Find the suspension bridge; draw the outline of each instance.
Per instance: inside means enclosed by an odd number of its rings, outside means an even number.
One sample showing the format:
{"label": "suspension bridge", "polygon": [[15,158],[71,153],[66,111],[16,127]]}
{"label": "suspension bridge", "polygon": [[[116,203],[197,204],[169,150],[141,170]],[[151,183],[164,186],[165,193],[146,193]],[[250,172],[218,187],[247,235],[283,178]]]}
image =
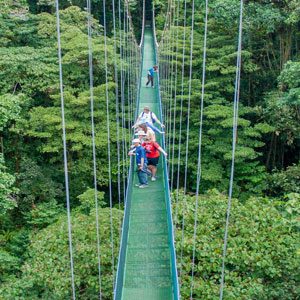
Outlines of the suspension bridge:
{"label": "suspension bridge", "polygon": [[[125,114],[124,77],[129,81],[128,95],[129,117],[134,120],[146,104],[162,120],[166,120],[168,136],[158,135],[157,140],[168,152],[174,160],[174,152],[176,105],[176,101],[180,101],[180,121],[177,170],[172,169],[165,158],[160,159],[159,167],[159,178],[144,191],[133,187],[137,180],[133,159],[126,177],[120,178],[120,165],[118,162],[118,187],[119,205],[122,197],[121,186],[123,181],[125,207],[118,260],[116,265],[114,258],[114,243],[111,223],[111,241],[113,284],[113,300],[180,300],[180,275],[182,271],[182,245],[176,259],[170,190],[177,184],[177,192],[179,187],[181,147],[186,147],[184,162],[184,193],[187,192],[190,102],[191,98],[193,54],[194,24],[195,4],[192,0],[192,16],[187,16],[187,1],[184,1],[184,42],[182,56],[181,71],[177,65],[178,59],[171,61],[170,54],[165,55],[159,49],[171,49],[173,41],[178,39],[178,32],[171,31],[172,26],[178,25],[180,0],[169,0],[164,31],[159,45],[156,38],[154,3],[150,13],[151,1],[143,0],[142,35],[139,46],[135,39],[128,2],[124,2],[123,26],[128,35],[120,36],[120,53],[129,65],[128,69],[121,65],[119,71],[116,60],[117,50],[116,18],[119,14],[119,27],[121,27],[121,1],[116,5],[113,0],[114,35],[116,95],[121,94],[121,102],[116,101],[117,124],[131,129],[132,122],[126,125],[124,119],[119,120],[118,113]],[[233,105],[232,162],[227,214],[226,218],[222,262],[220,269],[220,300],[223,299],[228,231],[233,184],[235,150],[237,127],[241,58],[242,23],[243,1],[241,1],[236,70],[235,90]],[[59,0],[56,0],[56,16],[57,24],[61,103],[64,147],[64,158],[70,258],[72,299],[76,299],[76,290],[74,270],[72,238],[72,225],[69,192],[68,164],[65,122],[64,115],[64,97],[62,59],[60,35]],[[99,284],[99,299],[102,299],[101,286],[101,261],[97,195],[97,175],[94,116],[92,23],[91,1],[87,0],[89,62],[93,161],[96,217]],[[202,128],[205,87],[208,10],[208,0],[205,0],[205,8],[203,58],[201,96],[199,107],[199,144],[197,169],[196,198],[193,250],[190,299],[195,299],[193,295],[194,282],[198,200],[201,177]],[[187,136],[185,145],[181,145],[183,111],[185,60],[189,61],[189,71],[187,118]],[[146,87],[147,70],[155,64],[159,64],[159,73],[155,79],[155,88]],[[104,0],[103,5],[104,22],[106,86],[108,81],[107,56],[106,1]],[[128,145],[118,145],[118,161],[126,159]],[[108,139],[108,157],[110,157],[109,122],[109,103],[108,88],[106,88]],[[112,208],[111,162],[108,158],[109,174],[109,192],[110,208]],[[181,232],[181,243],[183,245],[185,221],[183,217]],[[191,29],[190,40],[186,40],[186,28],[189,25]],[[170,95],[168,101],[162,100],[162,93]],[[130,82],[138,81],[135,89],[130,88]],[[181,75],[181,86],[177,87],[177,78]],[[190,52],[186,53],[186,43],[190,43]],[[135,68],[134,61],[140,62],[140,66]],[[187,17],[191,18],[191,24],[187,24]],[[178,193],[174,201],[178,201]],[[130,47],[125,48],[126,42]],[[118,14],[114,10],[118,7]]]}
{"label": "suspension bridge", "polygon": [[[153,183],[149,187],[146,192],[133,187],[133,183],[137,181],[135,172],[132,169],[129,174],[129,182],[127,192],[127,202],[123,226],[122,237],[116,288],[116,299],[178,299],[178,287],[172,223],[167,169],[165,160],[158,166],[162,171],[160,177]],[[158,86],[157,83],[154,89],[145,86],[147,71],[150,65],[155,65],[156,61],[156,53],[152,28],[150,26],[145,28],[144,34],[142,62],[142,73],[140,87],[138,109],[142,108],[147,104],[161,119],[162,115]],[[160,144],[164,142],[161,137]]]}

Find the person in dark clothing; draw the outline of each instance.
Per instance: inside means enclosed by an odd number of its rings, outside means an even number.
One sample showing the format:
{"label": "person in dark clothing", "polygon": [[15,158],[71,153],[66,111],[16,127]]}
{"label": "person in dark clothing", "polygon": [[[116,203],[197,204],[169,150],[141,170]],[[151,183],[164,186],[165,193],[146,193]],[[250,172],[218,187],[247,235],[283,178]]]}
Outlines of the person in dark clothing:
{"label": "person in dark clothing", "polygon": [[148,85],[151,81],[151,87],[154,88],[154,72],[157,72],[158,68],[157,66],[153,66],[152,68],[148,69],[148,71],[147,76],[148,80],[146,84],[147,87]]}
{"label": "person in dark clothing", "polygon": [[138,169],[138,174],[139,184],[135,185],[140,188],[144,188],[148,187],[147,168],[147,161],[146,152],[144,148],[142,147],[139,139],[133,139],[132,143],[134,147],[133,149],[129,151],[128,155],[135,155],[136,157],[136,162]]}

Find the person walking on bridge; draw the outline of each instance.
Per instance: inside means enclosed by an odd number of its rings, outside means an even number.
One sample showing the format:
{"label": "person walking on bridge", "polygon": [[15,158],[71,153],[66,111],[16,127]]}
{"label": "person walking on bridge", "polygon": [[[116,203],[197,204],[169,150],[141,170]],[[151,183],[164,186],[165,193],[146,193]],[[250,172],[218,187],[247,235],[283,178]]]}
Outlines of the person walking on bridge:
{"label": "person walking on bridge", "polygon": [[162,129],[166,127],[161,123],[157,117],[154,112],[151,111],[149,106],[144,106],[144,108],[142,112],[141,112],[132,128],[136,128],[141,124],[145,124],[155,132],[162,134],[165,132],[159,130],[155,125],[154,127],[154,123],[158,123],[161,127]]}
{"label": "person walking on bridge", "polygon": [[133,139],[132,142],[133,147],[134,145],[134,149],[130,150],[128,154],[129,156],[135,155],[136,157],[137,170],[139,182],[139,183],[135,185],[140,188],[146,188],[148,187],[147,168],[147,161],[146,152],[144,148],[142,147],[139,139]]}
{"label": "person walking on bridge", "polygon": [[153,68],[148,69],[147,73],[147,77],[148,81],[147,80],[146,86],[146,88],[151,81],[151,87],[154,88],[154,73],[158,71],[158,67],[156,65],[152,67]]}
{"label": "person walking on bridge", "polygon": [[142,148],[143,146],[146,152],[146,155],[148,163],[148,167],[152,174],[151,179],[151,181],[156,181],[156,177],[157,167],[159,160],[160,152],[163,153],[164,156],[167,157],[167,154],[165,150],[156,142],[151,141],[150,139],[146,137],[144,143],[142,143]]}
{"label": "person walking on bridge", "polygon": [[139,136],[140,138],[141,134],[139,133],[144,132],[145,134],[144,138],[145,137],[147,137],[153,141],[156,141],[156,139],[154,131],[145,124],[140,124],[138,127],[138,131],[135,135]]}

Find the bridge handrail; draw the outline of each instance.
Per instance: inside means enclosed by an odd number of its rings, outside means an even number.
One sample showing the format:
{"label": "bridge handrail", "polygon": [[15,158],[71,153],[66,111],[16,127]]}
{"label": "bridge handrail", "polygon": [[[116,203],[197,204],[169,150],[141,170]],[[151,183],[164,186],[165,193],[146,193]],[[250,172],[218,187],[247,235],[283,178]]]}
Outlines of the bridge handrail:
{"label": "bridge handrail", "polygon": [[[164,192],[165,190],[165,196],[167,212],[168,222],[168,233],[170,249],[171,252],[172,278],[174,296],[174,300],[179,300],[180,298],[177,267],[176,258],[175,244],[174,233],[174,229],[172,215],[171,202],[171,198],[169,184],[169,179],[167,165],[167,161],[165,157],[163,157],[164,182],[165,187]],[[162,123],[164,118],[162,111],[162,106],[160,86],[160,79],[158,74],[157,79],[157,95],[159,99],[159,113]],[[158,63],[158,45],[156,36],[155,25],[155,11],[153,6],[153,17],[152,15],[153,21],[153,32],[154,38],[156,63]],[[166,144],[165,143],[165,138],[162,134],[162,143],[165,149]]]}
{"label": "bridge handrail", "polygon": [[[131,200],[132,184],[134,168],[134,158],[130,156],[130,164],[128,174],[127,186],[125,198],[124,213],[121,236],[120,247],[118,259],[118,263],[116,277],[114,292],[114,300],[120,300],[122,295],[123,280],[124,274],[124,269],[126,254],[126,248],[128,236],[129,222],[130,209],[131,205]],[[143,54],[144,42],[142,40],[140,49],[141,53],[140,75],[140,79],[138,85],[136,99],[137,99],[136,104],[135,118],[136,120],[138,115],[139,109],[139,97],[142,79]]]}

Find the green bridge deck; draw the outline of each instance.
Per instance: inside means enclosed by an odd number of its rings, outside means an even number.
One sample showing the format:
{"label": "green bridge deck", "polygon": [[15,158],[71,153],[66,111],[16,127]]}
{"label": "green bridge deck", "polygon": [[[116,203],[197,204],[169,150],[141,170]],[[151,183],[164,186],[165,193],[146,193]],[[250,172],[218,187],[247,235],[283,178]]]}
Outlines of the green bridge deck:
{"label": "green bridge deck", "polygon": [[[165,176],[162,164],[162,156],[158,168],[158,179],[154,182],[149,181],[149,187],[145,189],[140,189],[134,186],[138,181],[136,172],[134,172],[131,184],[128,194],[130,204],[129,207],[128,229],[126,239],[127,244],[123,253],[123,261],[122,274],[118,277],[122,281],[117,289],[122,290],[117,292],[116,299],[129,300],[171,300],[175,299],[172,281],[172,264],[170,244],[170,235],[168,231],[168,224],[166,203],[165,182]],[[157,85],[153,88],[145,86],[147,75],[147,70],[156,63],[153,33],[151,28],[146,27],[144,37],[142,76],[140,92],[139,113],[146,104],[160,117],[159,104],[159,99],[157,91]],[[161,144],[161,137],[156,133],[157,141]],[[154,82],[157,83],[157,77]]]}

